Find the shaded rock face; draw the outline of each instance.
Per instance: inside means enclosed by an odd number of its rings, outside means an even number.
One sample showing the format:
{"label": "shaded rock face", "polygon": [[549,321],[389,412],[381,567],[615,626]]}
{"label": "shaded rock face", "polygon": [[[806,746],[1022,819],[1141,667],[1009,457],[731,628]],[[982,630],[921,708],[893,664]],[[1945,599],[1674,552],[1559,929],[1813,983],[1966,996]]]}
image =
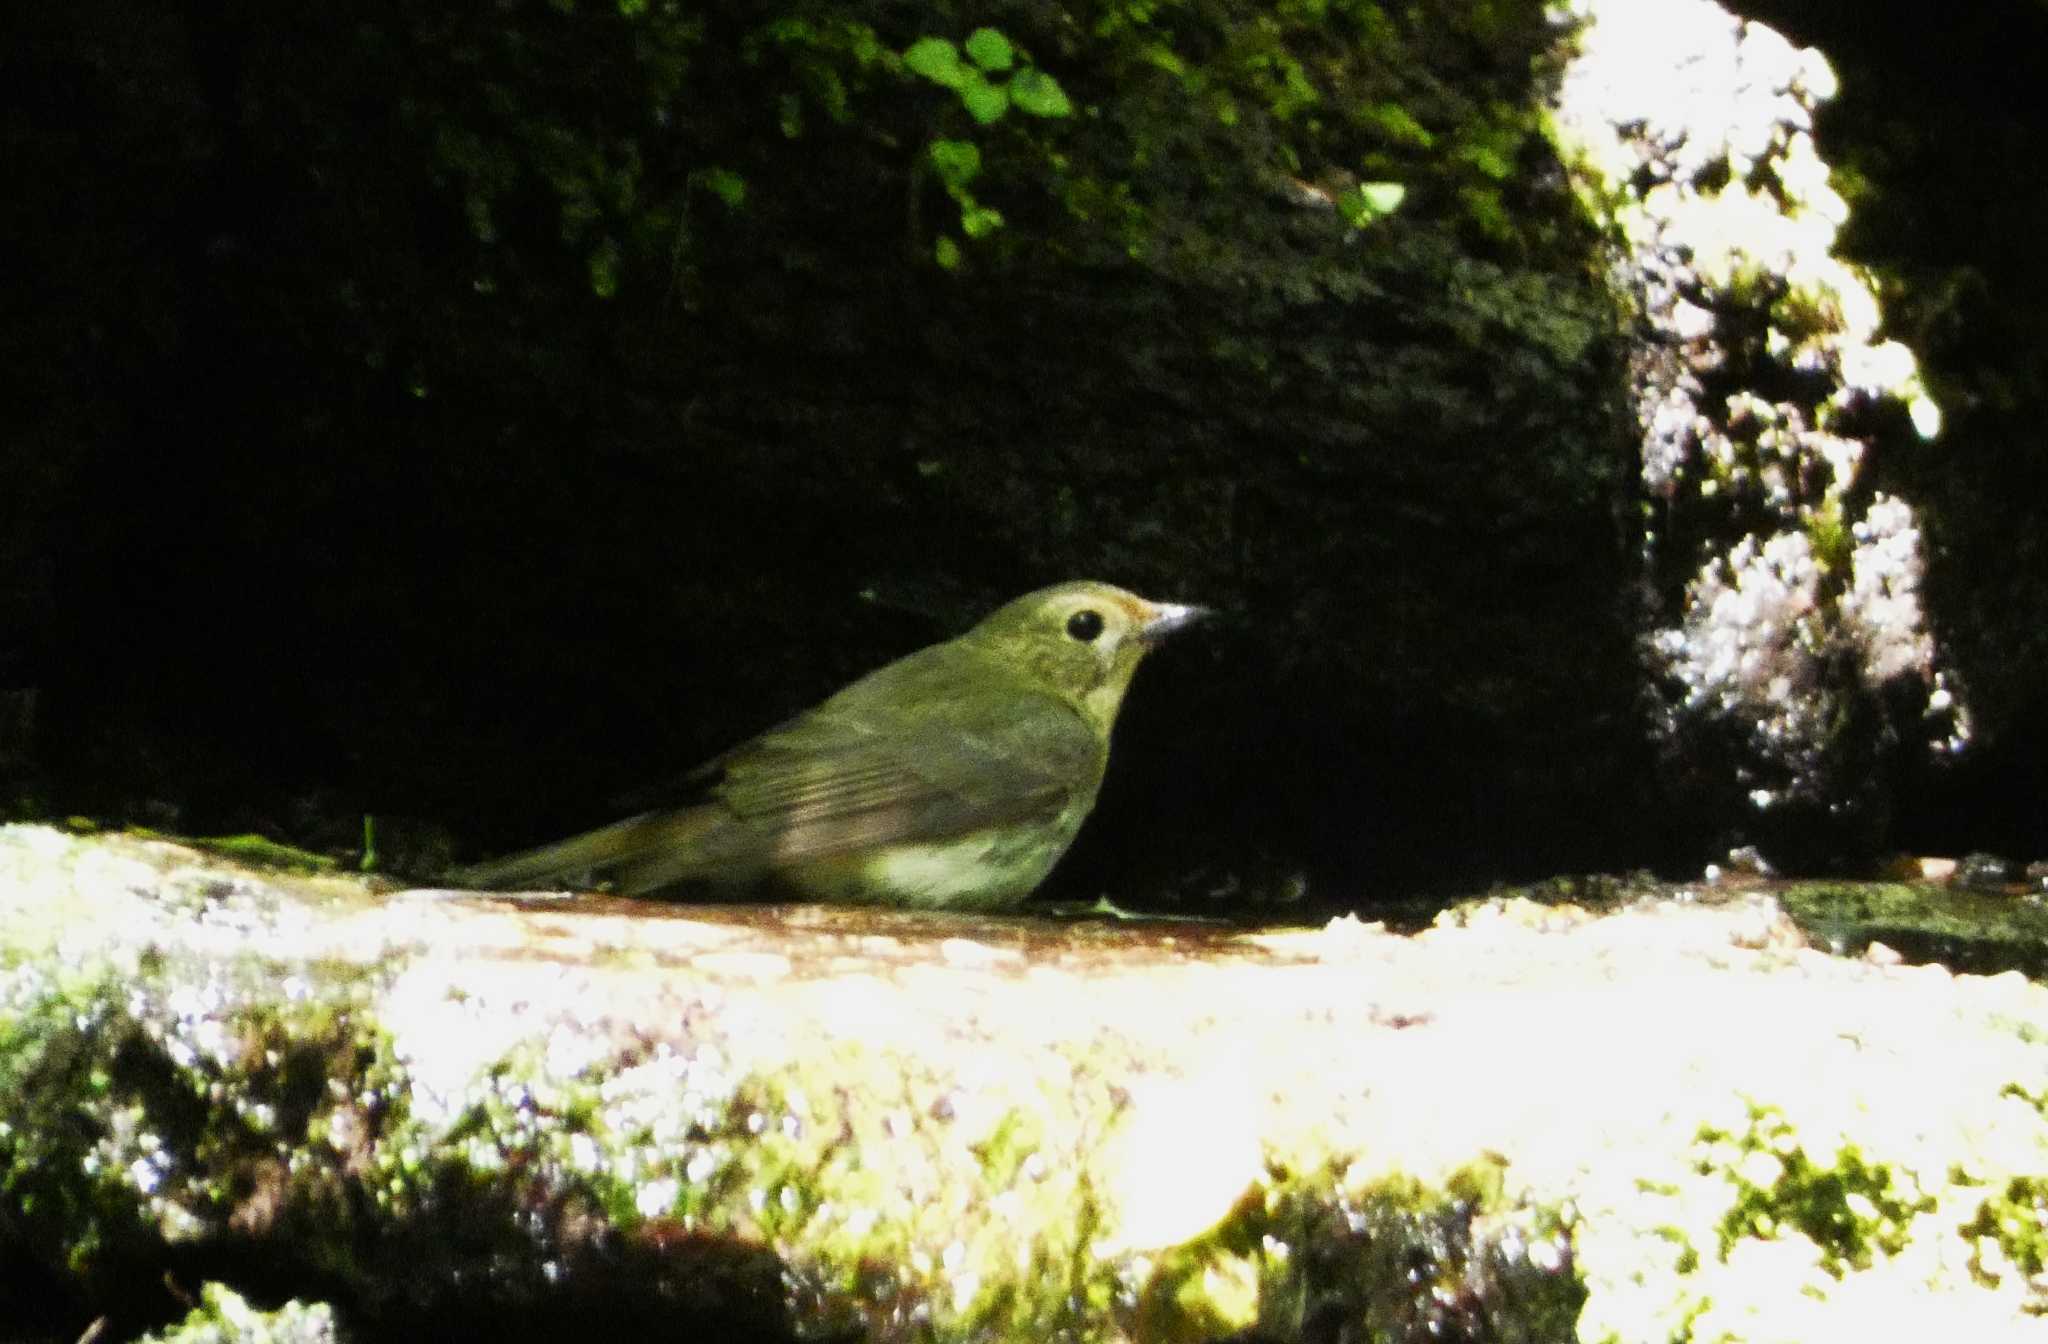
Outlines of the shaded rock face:
{"label": "shaded rock face", "polygon": [[[1882,1318],[2000,1338],[2048,1302],[2029,1203],[2048,1182],[2048,992],[2014,974],[1963,977],[1876,951],[1854,962],[1817,953],[1764,895],[1578,890],[1594,907],[1497,898],[1462,907],[1412,938],[1355,922],[1265,932],[1179,923],[1126,927],[805,907],[687,909],[607,899],[518,901],[250,871],[161,842],[4,827],[0,842],[0,1302],[35,1300],[48,1337],[71,1339],[99,1316],[121,1337],[204,1307],[196,1321],[293,1300],[278,1327],[355,1338],[540,1338],[592,1327],[665,1337],[1199,1341],[1203,1339],[1636,1340],[1794,1321],[1791,1338],[1843,1338]],[[1868,915],[1857,891],[1806,895],[1808,914]]]}

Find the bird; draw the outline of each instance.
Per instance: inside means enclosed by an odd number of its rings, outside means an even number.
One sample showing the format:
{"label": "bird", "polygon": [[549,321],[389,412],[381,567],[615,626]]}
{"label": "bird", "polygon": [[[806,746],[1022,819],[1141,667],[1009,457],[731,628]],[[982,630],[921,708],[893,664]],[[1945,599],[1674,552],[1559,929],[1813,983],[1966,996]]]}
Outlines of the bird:
{"label": "bird", "polygon": [[1107,765],[1112,728],[1139,663],[1165,637],[1208,613],[1198,606],[1148,600],[1108,583],[1077,580],[1032,592],[1003,605],[959,637],[920,649],[857,680],[826,700],[702,765],[683,779],[680,801],[573,837],[457,871],[460,886],[498,890],[599,889],[630,896],[761,894],[804,900],[942,910],[1000,911],[1021,905],[1068,849],[1094,805]]}

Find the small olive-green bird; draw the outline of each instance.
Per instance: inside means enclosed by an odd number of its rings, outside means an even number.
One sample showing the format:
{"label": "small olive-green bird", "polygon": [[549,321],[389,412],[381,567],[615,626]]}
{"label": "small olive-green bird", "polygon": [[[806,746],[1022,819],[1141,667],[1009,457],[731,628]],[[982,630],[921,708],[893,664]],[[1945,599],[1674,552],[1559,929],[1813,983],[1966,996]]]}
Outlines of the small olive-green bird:
{"label": "small olive-green bird", "polygon": [[1070,845],[1096,800],[1107,762],[1112,726],[1139,661],[1159,640],[1202,614],[1197,607],[1148,601],[1115,586],[1083,580],[1032,592],[1003,606],[960,637],[919,650],[858,680],[822,703],[705,764],[686,779],[683,805],[645,813],[559,842],[478,865],[457,874],[466,885],[495,889],[600,885],[624,894],[755,887],[804,899],[988,911],[1023,902]]}

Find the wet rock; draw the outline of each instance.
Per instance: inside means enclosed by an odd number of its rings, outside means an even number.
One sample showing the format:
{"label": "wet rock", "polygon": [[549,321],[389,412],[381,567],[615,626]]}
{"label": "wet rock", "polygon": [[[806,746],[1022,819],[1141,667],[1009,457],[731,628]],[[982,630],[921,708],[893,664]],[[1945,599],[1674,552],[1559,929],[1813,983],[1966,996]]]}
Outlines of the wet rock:
{"label": "wet rock", "polygon": [[1298,929],[971,918],[805,907],[735,908],[393,889],[329,874],[263,869],[159,840],[8,826],[0,837],[0,1264],[40,1274],[73,1307],[49,1337],[74,1338],[100,1316],[118,1338],[177,1321],[209,1282],[258,1303],[327,1302],[343,1336],[526,1339],[574,1331],[719,1338],[1190,1340],[1224,1337],[1519,1340],[1657,1338],[1704,1312],[1731,1323],[1792,1313],[1818,1338],[1882,1319],[2009,1329],[2048,1298],[2016,1216],[2048,1152],[2048,992],[2024,979],[1832,957],[1812,947],[1769,894],[1587,882],[1469,902],[1411,937],[1353,919]]}
{"label": "wet rock", "polygon": [[1959,886],[1977,889],[1993,890],[2006,887],[2014,881],[2018,866],[2009,860],[1995,854],[1976,852],[1965,855],[1958,864],[1953,880]]}

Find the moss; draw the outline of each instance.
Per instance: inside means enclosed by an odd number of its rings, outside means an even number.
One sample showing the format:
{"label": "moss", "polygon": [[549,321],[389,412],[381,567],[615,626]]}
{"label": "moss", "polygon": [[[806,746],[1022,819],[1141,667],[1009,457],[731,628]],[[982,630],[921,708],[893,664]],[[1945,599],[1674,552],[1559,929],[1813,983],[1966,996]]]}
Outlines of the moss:
{"label": "moss", "polygon": [[[1979,1281],[1996,1288],[2007,1273],[2016,1273],[2029,1283],[2029,1309],[2037,1314],[2048,1314],[2048,1177],[2029,1174],[2010,1177],[1998,1191],[1983,1200],[1972,1217],[1958,1229],[1973,1244],[1970,1262],[1971,1272]],[[2018,1099],[2048,1120],[2048,1088],[2033,1090],[2014,1082],[2003,1089],[2000,1095]]]}
{"label": "moss", "polygon": [[1980,1282],[1997,1288],[2006,1273],[2016,1273],[2030,1283],[2030,1307],[2037,1313],[2048,1314],[2048,1260],[2048,1177],[2022,1176],[2010,1178],[2002,1188],[1982,1202],[1974,1216],[1959,1228],[1961,1235],[1974,1243],[1970,1269]]}
{"label": "moss", "polygon": [[1333,1337],[1402,1340],[1534,1341],[1569,1339],[1586,1294],[1573,1266],[1569,1216],[1558,1210],[1520,1205],[1504,1196],[1499,1165],[1482,1161],[1452,1174],[1441,1188],[1398,1176],[1352,1190],[1330,1172],[1284,1179],[1245,1201],[1215,1230],[1164,1255],[1125,1305],[1127,1329],[1143,1341],[1210,1339],[1235,1330],[1257,1338]]}
{"label": "moss", "polygon": [[1792,884],[1779,893],[1780,904],[1808,935],[1837,953],[1859,956],[1872,942],[1881,942],[1916,962],[1937,962],[1961,973],[1992,974],[2014,969],[2039,982],[2048,974],[2048,907],[2006,895],[1928,884],[1826,882]]}
{"label": "moss", "polygon": [[96,1152],[105,1130],[80,1112],[75,1098],[105,1099],[117,1088],[106,1036],[100,1029],[113,1010],[105,995],[61,999],[55,996],[22,1012],[13,1003],[0,1023],[0,1186],[17,1228],[38,1245],[66,1247],[64,1269],[77,1277],[90,1274],[108,1245],[128,1243],[137,1237],[144,1221],[128,1187],[131,1172],[115,1167]]}
{"label": "moss", "polygon": [[[263,1006],[259,997],[275,980],[252,970],[244,983],[159,955],[141,982],[109,964],[73,968],[59,979],[13,969],[0,1022],[0,1193],[26,1240],[47,1256],[61,1250],[64,1275],[115,1310],[149,1319],[170,1305],[154,1274],[138,1272],[180,1246],[232,1240],[293,1247],[292,1256],[321,1275],[360,1280],[364,1274],[353,1239],[358,1220],[344,1169],[367,1153],[399,1115],[388,1053],[379,1035],[356,1020],[350,994]],[[274,1268],[253,1252],[244,1270],[260,1277]]]}
{"label": "moss", "polygon": [[231,1289],[217,1282],[202,1285],[199,1303],[179,1325],[147,1337],[146,1344],[331,1344],[337,1337],[334,1313],[327,1305],[291,1301],[273,1310],[259,1310]]}
{"label": "moss", "polygon": [[337,861],[332,857],[271,840],[258,833],[187,839],[182,842],[198,849],[256,867],[305,874],[328,872],[337,868]]}
{"label": "moss", "polygon": [[1701,1174],[1718,1174],[1735,1188],[1735,1200],[1718,1225],[1719,1252],[1724,1261],[1738,1241],[1750,1238],[1774,1239],[1790,1230],[1804,1235],[1821,1251],[1821,1265],[1833,1277],[1869,1267],[1875,1254],[1896,1255],[1907,1245],[1915,1218],[1937,1207],[1933,1196],[1919,1193],[1916,1179],[1896,1179],[1892,1168],[1869,1161],[1856,1145],[1843,1142],[1824,1165],[1806,1152],[1791,1124],[1778,1108],[1751,1103],[1748,1128],[1733,1134],[1704,1125],[1697,1140],[1711,1149],[1698,1163]]}
{"label": "moss", "polygon": [[[736,1277],[780,1285],[769,1298],[800,1331],[828,1335],[853,1331],[877,1339],[913,1337],[933,1325],[961,1335],[1012,1338],[1079,1332],[1100,1316],[1115,1288],[1112,1270],[1089,1256],[1091,1231],[1075,1164],[1048,1156],[1070,1141],[1045,1135],[1051,1108],[1026,1094],[991,1103],[959,1101],[913,1059],[840,1044],[773,1075],[744,1078],[704,1096],[686,1133],[656,1133],[613,1069],[549,1080],[541,1046],[522,1047],[473,1087],[447,1132],[425,1155],[396,1152],[390,1156],[395,1215],[408,1225],[525,1228],[491,1255],[511,1273],[500,1291],[534,1291],[544,1265],[560,1264],[575,1282],[622,1273],[602,1244],[615,1237],[648,1283],[638,1291],[685,1297],[711,1314]],[[419,1254],[440,1273],[457,1271],[461,1262],[428,1245]],[[507,1206],[505,1173],[531,1193]],[[474,1233],[459,1255],[475,1260]],[[649,1116],[675,1109],[667,1097]],[[894,1096],[895,1108],[869,1103]]]}
{"label": "moss", "polygon": [[[877,1337],[895,1337],[920,1315],[950,1332],[999,1338],[1042,1337],[1082,1331],[1114,1291],[1111,1271],[1089,1256],[1091,1224],[1070,1137],[1047,1134],[1055,1109],[1032,1090],[959,1100],[922,1066],[895,1053],[840,1045],[827,1058],[805,1062],[772,1084],[760,1081],[746,1108],[754,1142],[733,1149],[750,1207],[762,1210],[764,1228],[816,1295],[806,1328],[833,1328],[855,1320]],[[870,1103],[877,1097],[900,1099],[893,1121]]]}
{"label": "moss", "polygon": [[[28,1201],[47,1198],[56,1217],[39,1241],[62,1245],[89,1200],[97,1219],[69,1269],[118,1302],[131,1266],[159,1262],[183,1242],[211,1248],[204,1263],[244,1284],[324,1285],[367,1322],[534,1312],[574,1314],[580,1296],[616,1296],[605,1308],[624,1321],[660,1307],[753,1337],[780,1337],[780,1296],[757,1291],[775,1280],[743,1217],[713,1219],[742,1235],[727,1245],[676,1235],[642,1206],[646,1190],[665,1178],[683,1186],[696,1146],[663,1152],[645,1130],[611,1128],[598,1076],[551,1079],[540,1047],[515,1051],[466,1088],[447,1124],[411,1110],[416,1090],[382,1031],[355,1019],[346,993],[275,1011],[231,1000],[208,1017],[160,1031],[161,1011],[150,1007],[131,1020],[132,990],[108,996],[80,1034],[54,1033],[85,1078],[38,1077],[21,1095],[47,1100],[60,1111],[27,1131],[74,1137],[61,1152],[48,1143],[7,1152],[9,1173],[38,1172],[50,1189],[8,1189]],[[698,1201],[722,1213],[748,1208],[725,1166],[702,1168]],[[77,1001],[52,996],[26,1028],[76,1019]],[[714,1130],[743,1134],[746,1115],[735,1105]],[[750,1283],[737,1304],[723,1297]]]}

